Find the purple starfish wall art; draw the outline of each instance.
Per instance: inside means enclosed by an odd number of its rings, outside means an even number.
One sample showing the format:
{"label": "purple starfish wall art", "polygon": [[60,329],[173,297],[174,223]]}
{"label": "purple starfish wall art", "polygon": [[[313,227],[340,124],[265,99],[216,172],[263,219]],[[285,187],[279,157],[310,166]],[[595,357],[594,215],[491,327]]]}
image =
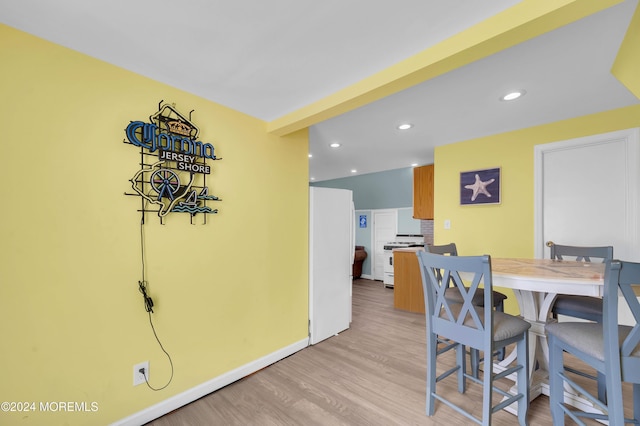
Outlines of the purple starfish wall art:
{"label": "purple starfish wall art", "polygon": [[491,169],[477,170],[473,171],[461,172],[460,177],[460,201],[461,205],[492,204],[499,204],[501,201],[501,185],[500,181],[501,175],[501,168],[493,168]]}

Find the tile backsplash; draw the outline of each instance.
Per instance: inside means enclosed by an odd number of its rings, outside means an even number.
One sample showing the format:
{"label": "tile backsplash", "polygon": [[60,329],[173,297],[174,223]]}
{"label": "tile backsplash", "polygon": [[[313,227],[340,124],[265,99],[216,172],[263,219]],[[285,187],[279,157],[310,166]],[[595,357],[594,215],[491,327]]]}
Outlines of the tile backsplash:
{"label": "tile backsplash", "polygon": [[421,220],[420,222],[420,226],[421,232],[423,235],[425,244],[433,244],[434,230],[434,221],[432,220]]}

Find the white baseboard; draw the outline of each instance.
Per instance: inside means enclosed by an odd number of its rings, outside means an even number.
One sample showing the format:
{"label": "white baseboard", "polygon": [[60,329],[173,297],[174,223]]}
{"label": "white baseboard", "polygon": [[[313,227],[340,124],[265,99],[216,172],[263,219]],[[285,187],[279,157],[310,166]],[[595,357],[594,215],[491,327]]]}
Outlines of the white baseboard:
{"label": "white baseboard", "polygon": [[256,360],[235,369],[161,402],[125,418],[115,422],[111,426],[137,426],[145,424],[189,403],[226,386],[307,347],[310,339],[306,338]]}

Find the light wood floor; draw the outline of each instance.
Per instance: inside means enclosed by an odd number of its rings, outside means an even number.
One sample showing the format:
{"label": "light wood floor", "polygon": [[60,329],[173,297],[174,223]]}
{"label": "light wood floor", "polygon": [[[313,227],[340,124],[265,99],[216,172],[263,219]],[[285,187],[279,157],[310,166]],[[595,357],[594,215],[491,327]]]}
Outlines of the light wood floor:
{"label": "light wood floor", "polygon": [[[353,282],[353,321],[349,330],[301,351],[243,379],[149,423],[150,426],[217,425],[436,425],[469,425],[470,421],[443,404],[437,402],[435,415],[429,418],[425,413],[425,315],[400,311],[393,308],[393,290],[384,288],[381,282],[360,279]],[[452,399],[464,402],[465,407],[481,415],[481,387],[473,383],[464,395],[457,394],[455,380],[452,376],[438,385],[451,388],[447,395]],[[548,398],[541,396],[532,402],[529,417],[529,425],[551,425]],[[510,426],[517,423],[515,416],[506,412],[497,412],[493,418],[492,424]],[[446,362],[453,362],[452,354]]]}

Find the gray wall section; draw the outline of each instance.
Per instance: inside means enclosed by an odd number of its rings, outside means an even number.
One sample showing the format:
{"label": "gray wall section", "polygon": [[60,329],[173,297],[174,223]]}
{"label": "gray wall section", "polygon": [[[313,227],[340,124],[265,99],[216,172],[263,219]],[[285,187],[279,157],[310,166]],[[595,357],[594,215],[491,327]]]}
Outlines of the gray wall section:
{"label": "gray wall section", "polygon": [[316,186],[333,188],[348,189],[352,190],[355,208],[357,210],[367,210],[393,208],[412,207],[413,203],[413,167],[404,168],[350,177],[310,183],[310,186]]}
{"label": "gray wall section", "polygon": [[[404,168],[338,179],[310,183],[310,186],[326,187],[352,190],[354,203],[356,211],[356,230],[355,234],[356,244],[364,246],[368,254],[363,265],[363,275],[371,275],[372,271],[371,264],[373,255],[371,236],[372,238],[372,210],[381,209],[398,209],[398,233],[407,234],[419,234],[421,230],[421,221],[412,218],[413,209],[413,167]],[[361,228],[359,221],[361,215],[366,217],[366,228]]]}

